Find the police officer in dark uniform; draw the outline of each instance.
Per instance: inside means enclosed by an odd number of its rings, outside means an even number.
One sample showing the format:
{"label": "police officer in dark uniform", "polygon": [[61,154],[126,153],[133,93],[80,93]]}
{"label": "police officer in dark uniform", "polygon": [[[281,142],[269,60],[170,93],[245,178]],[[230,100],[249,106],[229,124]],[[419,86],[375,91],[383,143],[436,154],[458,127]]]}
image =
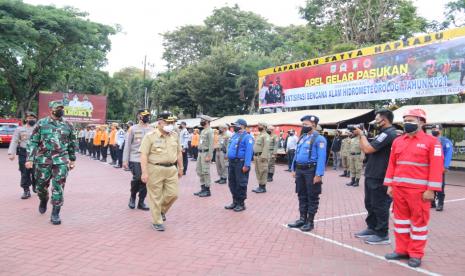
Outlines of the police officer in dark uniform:
{"label": "police officer in dark uniform", "polygon": [[363,152],[368,155],[368,159],[365,170],[365,207],[368,213],[366,220],[367,225],[367,229],[355,234],[356,237],[366,239],[365,242],[369,244],[389,244],[388,225],[389,227],[389,210],[391,202],[391,198],[387,194],[387,186],[383,185],[385,175],[389,161],[391,146],[394,140],[397,136],[396,130],[392,125],[394,116],[391,110],[382,109],[376,112],[375,123],[375,128],[380,132],[370,143],[363,131],[358,128],[354,130],[354,135],[360,136],[360,147]]}
{"label": "police officer in dark uniform", "polygon": [[314,227],[314,218],[318,210],[319,203],[319,199],[322,189],[322,178],[324,174],[326,162],[326,153],[327,143],[326,139],[317,132],[316,128],[319,121],[319,117],[308,115],[301,118],[302,125],[301,136],[298,141],[295,156],[292,165],[292,170],[296,185],[296,193],[298,194],[300,218],[293,223],[287,225],[291,228],[300,228],[301,231],[311,231]]}
{"label": "police officer in dark uniform", "polygon": [[235,133],[230,140],[228,151],[228,156],[229,164],[228,173],[229,187],[232,195],[233,201],[230,205],[225,206],[225,209],[232,210],[238,212],[243,211],[246,209],[244,201],[247,197],[247,188],[253,152],[254,139],[246,130],[247,122],[242,119],[238,119],[233,125]]}

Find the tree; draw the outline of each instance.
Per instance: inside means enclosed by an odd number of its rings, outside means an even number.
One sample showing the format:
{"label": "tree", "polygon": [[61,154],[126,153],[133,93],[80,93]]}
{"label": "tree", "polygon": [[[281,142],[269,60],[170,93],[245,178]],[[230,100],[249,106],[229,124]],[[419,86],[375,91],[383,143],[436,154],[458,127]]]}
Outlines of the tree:
{"label": "tree", "polygon": [[307,0],[306,5],[300,9],[301,16],[307,20],[309,25],[317,29],[325,27],[332,26],[340,33],[341,42],[346,43],[353,43],[359,46],[386,42],[389,41],[409,37],[416,33],[425,31],[427,26],[427,20],[417,15],[416,8],[410,0]]}
{"label": "tree", "polygon": [[445,13],[446,19],[444,23],[443,22],[443,26],[447,27],[451,25],[458,27],[460,26],[464,26],[465,24],[465,1],[463,0],[456,0],[450,2],[446,4],[446,9]]}
{"label": "tree", "polygon": [[94,72],[106,63],[106,54],[110,49],[110,43],[109,36],[115,33],[115,28],[86,20],[86,14],[72,8],[59,9],[51,6],[33,6],[18,0],[0,0],[0,74],[6,81],[17,104],[16,116],[23,116],[26,111],[30,109],[40,90],[50,88],[60,80],[66,79],[68,84],[73,77],[90,72]]}

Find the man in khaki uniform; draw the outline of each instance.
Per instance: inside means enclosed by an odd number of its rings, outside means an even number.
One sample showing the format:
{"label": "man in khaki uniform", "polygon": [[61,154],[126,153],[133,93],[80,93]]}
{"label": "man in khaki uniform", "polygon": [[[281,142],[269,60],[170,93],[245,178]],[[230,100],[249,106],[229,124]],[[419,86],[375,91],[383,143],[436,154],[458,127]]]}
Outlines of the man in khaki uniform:
{"label": "man in khaki uniform", "polygon": [[342,177],[350,177],[349,165],[350,149],[350,144],[351,138],[350,138],[346,135],[346,131],[341,134],[345,136],[341,143],[341,154],[342,166],[344,170],[343,174],[339,175]]}
{"label": "man in khaki uniform", "polygon": [[199,141],[198,152],[199,152],[196,167],[196,172],[200,179],[201,190],[193,194],[202,197],[207,197],[211,196],[210,186],[211,182],[210,173],[210,165],[212,160],[214,147],[213,148],[214,139],[214,135],[213,131],[210,126],[210,122],[212,121],[212,118],[206,115],[199,116],[201,120],[200,124],[203,128],[202,132],[201,132]]}
{"label": "man in khaki uniform", "polygon": [[279,146],[279,136],[275,133],[274,129],[275,130],[274,126],[270,125],[269,125],[267,129],[267,132],[270,136],[270,156],[268,169],[268,173],[267,182],[272,182],[275,171],[275,165],[277,153]]}
{"label": "man in khaki uniform", "polygon": [[216,149],[216,164],[217,172],[220,177],[215,183],[222,184],[226,184],[228,175],[228,169],[227,150],[229,145],[229,141],[230,137],[227,131],[228,129],[227,125],[224,124],[219,126],[219,134],[218,145]]}
{"label": "man in khaki uniform", "polygon": [[179,178],[183,176],[182,150],[180,142],[174,126],[175,118],[168,113],[161,113],[158,118],[158,126],[154,131],[144,136],[140,148],[140,157],[142,174],[140,179],[146,184],[148,193],[150,209],[153,221],[152,227],[158,231],[165,231],[163,223],[166,219],[165,215],[178,197],[178,188]]}
{"label": "man in khaki uniform", "polygon": [[258,123],[259,134],[254,145],[254,158],[255,170],[257,179],[259,186],[255,189],[251,191],[258,193],[265,193],[266,191],[267,175],[270,156],[270,143],[271,139],[270,135],[266,132],[267,124],[263,122]]}
{"label": "man in khaki uniform", "polygon": [[359,183],[361,176],[363,165],[363,161],[365,156],[360,147],[360,138],[359,136],[355,136],[351,134],[352,137],[350,143],[349,167],[350,167],[351,182],[346,184],[347,186],[351,186],[355,187],[359,186]]}

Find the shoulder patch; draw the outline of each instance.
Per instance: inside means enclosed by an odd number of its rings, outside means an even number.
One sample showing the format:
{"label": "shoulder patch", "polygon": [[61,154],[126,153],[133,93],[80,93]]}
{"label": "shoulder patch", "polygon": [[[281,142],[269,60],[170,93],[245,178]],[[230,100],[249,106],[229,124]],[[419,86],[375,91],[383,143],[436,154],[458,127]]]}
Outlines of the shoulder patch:
{"label": "shoulder patch", "polygon": [[438,157],[442,156],[442,152],[441,148],[436,146],[434,149],[434,156],[438,156]]}
{"label": "shoulder patch", "polygon": [[446,148],[450,148],[450,143],[447,143],[446,146]]}
{"label": "shoulder patch", "polygon": [[324,142],[320,142],[319,146],[320,148],[324,148],[325,147],[325,143]]}
{"label": "shoulder patch", "polygon": [[380,142],[384,141],[387,137],[388,136],[387,134],[383,132],[383,133],[380,134],[376,139],[376,141]]}
{"label": "shoulder patch", "polygon": [[249,141],[250,145],[251,144],[253,143],[253,139],[250,138]]}

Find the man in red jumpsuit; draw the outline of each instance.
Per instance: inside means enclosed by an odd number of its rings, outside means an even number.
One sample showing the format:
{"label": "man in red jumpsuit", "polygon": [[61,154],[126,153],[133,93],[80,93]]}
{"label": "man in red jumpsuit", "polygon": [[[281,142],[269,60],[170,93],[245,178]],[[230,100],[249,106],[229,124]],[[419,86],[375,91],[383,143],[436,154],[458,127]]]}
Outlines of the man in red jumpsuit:
{"label": "man in red jumpsuit", "polygon": [[442,189],[442,176],[444,169],[442,147],[438,139],[430,135],[425,134],[421,127],[426,123],[426,113],[421,109],[412,109],[403,115],[405,134],[399,137],[393,142],[388,166],[384,182],[388,188],[387,192],[393,199],[393,210],[396,247],[394,252],[386,255],[385,259],[392,260],[409,259],[408,265],[412,267],[419,267],[424,253],[424,249],[426,245],[431,202],[434,198],[434,192]]}

